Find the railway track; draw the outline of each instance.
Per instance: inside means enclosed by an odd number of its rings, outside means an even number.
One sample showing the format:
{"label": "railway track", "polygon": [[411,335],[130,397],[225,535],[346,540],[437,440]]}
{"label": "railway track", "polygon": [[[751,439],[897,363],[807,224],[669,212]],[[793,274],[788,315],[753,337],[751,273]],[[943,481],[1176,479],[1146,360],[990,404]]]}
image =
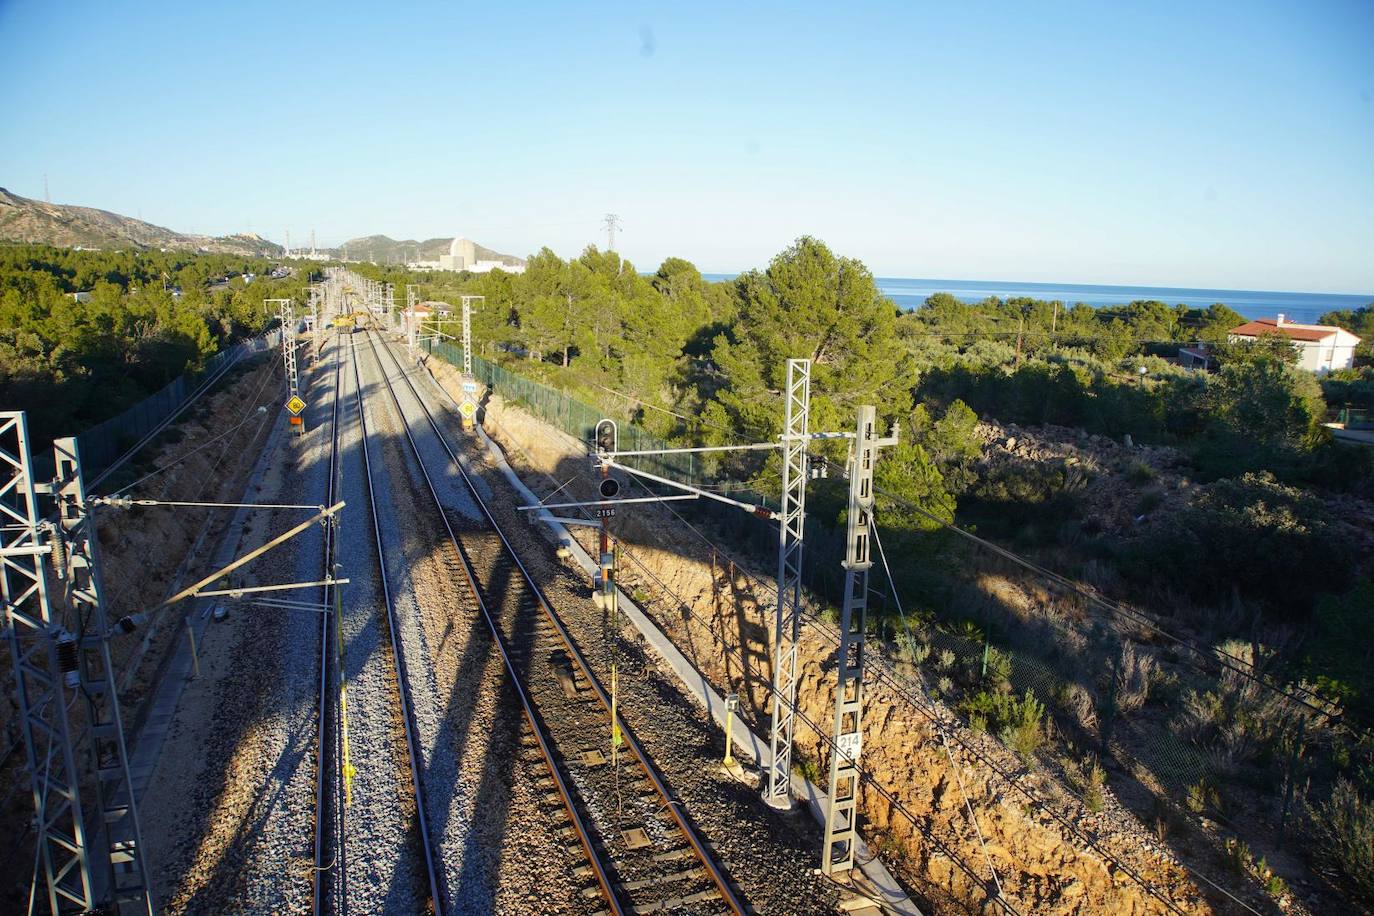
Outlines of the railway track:
{"label": "railway track", "polygon": [[[330,738],[337,729],[331,728],[333,669],[332,661],[333,645],[331,634],[332,614],[322,613],[320,617],[318,702],[314,786],[314,826],[312,885],[312,913],[319,915],[325,902],[326,876],[338,863],[329,846],[338,847],[325,835],[333,829],[337,840],[338,809],[336,805],[342,794],[329,791],[331,780],[327,774],[336,774],[338,769],[330,765]],[[336,342],[334,349],[335,373],[330,423],[331,442],[325,505],[334,505],[338,480],[340,384],[343,376],[342,358]],[[332,523],[325,525],[322,565],[323,577],[330,577],[335,565],[334,535],[336,526]],[[324,607],[334,606],[333,590],[327,587],[321,592]],[[327,805],[336,806],[332,812]]]}
{"label": "railway track", "polygon": [[[421,758],[405,661],[386,565],[373,483],[362,388],[352,337],[339,336],[333,341],[334,385],[326,498],[330,505],[343,495],[370,516],[366,526],[355,525],[346,533],[355,542],[343,547],[344,533],[334,524],[324,527],[323,572],[348,576],[351,586],[323,589],[323,600],[334,612],[321,615],[320,687],[316,755],[315,841],[312,913],[376,912],[444,913],[419,765]],[[349,375],[356,421],[352,436],[346,421]],[[345,785],[345,765],[353,769]]]}
{"label": "railway track", "polygon": [[[367,536],[350,526],[355,541],[345,548],[353,566],[348,570],[353,580],[337,606],[342,614],[335,633],[345,646],[340,652],[349,680],[351,757],[358,772],[353,781],[354,805],[345,810],[341,831],[345,855],[338,912],[445,912],[444,898],[431,836],[429,812],[420,770],[422,755],[411,694],[412,684],[387,566],[386,553],[378,511],[362,382],[353,334],[338,336],[340,351],[346,338],[356,420],[356,445],[346,449],[339,470],[353,478],[339,483],[347,496],[361,489],[368,512]],[[366,575],[357,560],[367,553],[372,561]],[[366,859],[366,868],[347,868],[350,860]],[[340,538],[334,539],[334,550],[340,552]]]}
{"label": "railway track", "polygon": [[[385,342],[378,344],[372,331],[363,332],[378,365],[416,463],[474,602],[489,630],[531,730],[528,744],[537,749],[547,768],[546,802],[560,803],[567,820],[562,835],[579,847],[587,863],[578,872],[586,879],[583,897],[602,896],[611,913],[691,912],[696,913],[744,912],[737,892],[629,728],[620,722],[625,745],[618,752],[611,750],[611,700],[568,631],[507,540],[425,402]],[[419,423],[428,425],[462,479],[485,523],[476,523],[446,509],[409,425],[418,408]]]}

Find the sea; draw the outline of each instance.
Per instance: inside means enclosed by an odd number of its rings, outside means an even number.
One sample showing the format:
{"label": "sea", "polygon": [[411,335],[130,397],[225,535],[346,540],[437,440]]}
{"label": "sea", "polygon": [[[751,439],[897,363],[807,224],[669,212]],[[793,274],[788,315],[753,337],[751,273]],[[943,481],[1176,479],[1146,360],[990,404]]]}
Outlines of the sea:
{"label": "sea", "polygon": [[[1272,317],[1282,312],[1287,319],[1300,323],[1315,323],[1327,312],[1357,308],[1374,303],[1374,295],[1316,293],[1059,283],[877,277],[876,281],[881,291],[904,310],[919,308],[929,296],[938,292],[948,293],[965,302],[977,302],[993,296],[1003,299],[1025,297],[1048,301],[1058,300],[1070,306],[1080,302],[1097,307],[1123,305],[1136,300],[1158,300],[1171,305],[1182,304],[1190,308],[1204,308],[1215,303],[1224,303],[1248,319]],[[704,279],[716,281],[732,279],[735,274],[703,274]]]}

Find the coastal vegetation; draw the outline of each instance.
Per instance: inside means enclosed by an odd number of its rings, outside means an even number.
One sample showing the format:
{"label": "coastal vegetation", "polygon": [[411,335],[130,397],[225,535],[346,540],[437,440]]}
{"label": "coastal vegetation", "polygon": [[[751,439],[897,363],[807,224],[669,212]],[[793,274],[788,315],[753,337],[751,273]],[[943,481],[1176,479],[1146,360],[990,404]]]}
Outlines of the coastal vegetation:
{"label": "coastal vegetation", "polygon": [[[615,254],[591,248],[570,260],[542,250],[523,275],[423,275],[392,268],[363,268],[373,278],[418,285],[422,299],[486,296],[473,320],[478,353],[678,444],[711,445],[777,436],[787,356],[812,358],[812,429],[847,429],[857,404],[876,404],[883,424],[899,424],[902,440],[878,464],[878,520],[904,615],[891,600],[877,602],[876,634],[892,636],[895,655],[926,677],[928,688],[1028,759],[1073,742],[1093,746],[1161,786],[1160,806],[1238,820],[1239,810],[1278,811],[1275,788],[1302,776],[1301,810],[1340,812],[1313,847],[1354,886],[1370,878],[1354,849],[1370,829],[1369,800],[1374,794],[1374,696],[1368,678],[1368,640],[1342,640],[1369,627],[1369,498],[1374,492],[1369,450],[1335,441],[1323,425],[1336,401],[1370,383],[1366,367],[1322,381],[1298,369],[1292,345],[1278,338],[1236,346],[1226,336],[1244,318],[1221,303],[1199,310],[1147,300],[1112,309],[1021,299],[965,303],[940,294],[904,313],[883,296],[865,265],[803,237],[764,267],[724,282],[709,282],[687,261],[673,257],[646,275]],[[997,558],[950,533],[956,524],[1085,583],[1081,595],[1053,588],[1028,604],[988,590],[988,581],[1011,581],[1020,595],[1037,593]],[[811,517],[839,527],[844,513],[843,443],[815,447],[832,472],[809,490]],[[706,474],[775,494],[777,459],[741,453],[706,463]],[[1190,650],[1164,649],[1151,629],[1094,608],[1092,595],[1145,613]],[[1017,425],[1068,443],[1072,458],[1020,458]],[[1180,345],[1208,343],[1220,364],[1213,372],[1187,371],[1172,360]],[[1101,806],[1100,777],[1080,781]],[[1363,330],[1368,309],[1338,319]],[[1183,756],[1161,749],[1181,741],[1193,749]]]}

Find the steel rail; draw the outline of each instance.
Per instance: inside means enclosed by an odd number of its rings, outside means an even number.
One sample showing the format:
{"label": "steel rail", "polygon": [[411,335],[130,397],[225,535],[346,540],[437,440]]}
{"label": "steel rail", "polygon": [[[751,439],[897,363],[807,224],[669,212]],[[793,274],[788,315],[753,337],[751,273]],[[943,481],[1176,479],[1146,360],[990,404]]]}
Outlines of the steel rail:
{"label": "steel rail", "polygon": [[[332,613],[327,611],[321,615],[320,646],[320,666],[315,783],[314,854],[312,874],[312,914],[320,916],[324,900],[323,875],[342,862],[342,842],[338,843],[334,860],[326,864],[323,860],[326,850],[324,831],[327,818],[325,807],[327,802],[325,769],[327,744],[329,735],[328,718],[330,710],[331,641]],[[342,379],[342,359],[337,344],[335,350],[335,375],[331,421],[331,447],[327,488],[327,504],[333,505],[336,485],[339,437],[339,386]],[[333,578],[333,539],[334,523],[332,519],[325,525],[323,559],[325,578]],[[322,590],[326,608],[333,608],[331,588],[327,586]]]}
{"label": "steel rail", "polygon": [[[424,413],[432,430],[457,469],[475,503],[502,544],[505,553],[514,563],[526,585],[560,636],[608,715],[612,714],[611,699],[593,672],[576,643],[498,524],[438,423],[394,353],[383,338],[381,349],[386,352]],[[662,776],[642,748],[633,729],[617,715],[620,732],[663,803],[702,866],[707,871],[725,903],[738,915],[747,911],[693,826],[682,814],[679,803],[672,797]],[[477,590],[475,573],[455,536],[454,541],[475,594]],[[614,907],[616,902],[607,885],[602,885]],[[394,398],[396,393],[384,370],[383,375]],[[442,511],[442,506],[431,484],[431,490]],[[584,834],[584,844],[591,852],[591,846]],[[445,513],[445,526],[453,534]],[[495,631],[493,618],[488,615],[488,621]],[[375,352],[377,346],[368,331]],[[598,878],[603,874],[598,863]]]}
{"label": "steel rail", "polygon": [[477,585],[477,578],[443,509],[443,505],[407,422],[398,397],[379,358],[378,364],[400,418],[402,427],[424,481],[459,560],[470,591],[479,608],[502,658],[502,662],[520,699],[525,717],[536,739],[548,770],[567,810],[605,899],[615,916],[625,916],[627,911],[614,892],[610,877],[602,860],[595,850],[591,834],[556,763],[542,719],[518,675],[508,646],[496,623],[495,616],[489,608]]}
{"label": "steel rail", "polygon": [[385,564],[385,555],[376,502],[369,452],[367,447],[368,435],[363,399],[363,390],[354,337],[349,334],[350,352],[354,375],[357,413],[360,430],[365,482],[372,521],[380,583],[383,596],[397,682],[397,690],[409,756],[411,781],[416,807],[416,816],[428,879],[433,910],[436,916],[444,916],[446,899],[441,891],[440,880],[431,843],[425,794],[420,773],[421,751],[409,693],[409,678]]}

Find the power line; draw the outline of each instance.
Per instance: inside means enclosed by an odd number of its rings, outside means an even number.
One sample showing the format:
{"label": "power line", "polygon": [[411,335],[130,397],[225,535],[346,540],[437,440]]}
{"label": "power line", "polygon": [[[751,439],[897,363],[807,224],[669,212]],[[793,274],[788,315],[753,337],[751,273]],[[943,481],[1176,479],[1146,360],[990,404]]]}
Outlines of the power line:
{"label": "power line", "polygon": [[[1069,578],[975,534],[875,485],[875,492],[952,532],[1026,569],[1067,589],[1111,613],[1124,616],[1156,633],[1200,659],[1207,660],[1213,658],[1186,639],[1166,629],[1152,616],[1104,596]],[[1250,664],[1220,648],[1213,648],[1217,664],[1320,715],[1331,716],[1330,706],[1317,694],[1300,686],[1291,692],[1255,671]],[[723,432],[738,440],[738,433],[661,408],[657,408],[685,420],[698,423]],[[644,404],[638,398],[598,385],[604,389],[634,402]],[[823,456],[818,456],[825,465],[843,472],[834,462]],[[745,427],[746,432],[765,434],[755,428]]]}

